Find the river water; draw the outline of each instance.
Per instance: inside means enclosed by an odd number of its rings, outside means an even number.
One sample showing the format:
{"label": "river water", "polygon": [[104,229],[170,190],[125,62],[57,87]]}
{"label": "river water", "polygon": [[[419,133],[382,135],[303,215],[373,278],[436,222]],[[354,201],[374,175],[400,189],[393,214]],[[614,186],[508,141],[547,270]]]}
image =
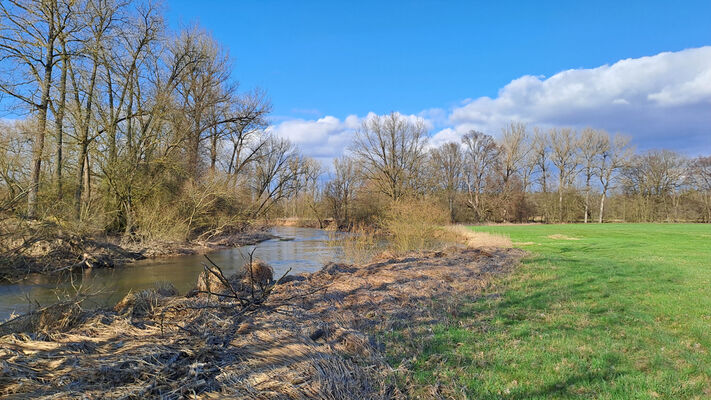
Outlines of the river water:
{"label": "river water", "polygon": [[[201,255],[187,255],[181,256],[141,260],[115,269],[86,269],[82,272],[60,276],[48,276],[36,275],[15,284],[0,284],[0,322],[12,315],[29,311],[31,303],[43,306],[54,303],[66,296],[76,292],[75,288],[95,294],[85,301],[84,307],[100,307],[113,306],[127,293],[153,287],[157,282],[171,282],[180,293],[184,294],[195,286],[197,278],[207,260]],[[279,237],[254,245],[218,250],[207,255],[223,269],[224,273],[228,276],[242,268],[249,251],[257,247],[254,256],[265,261],[273,267],[275,279],[282,276],[290,267],[292,273],[315,272],[328,262],[349,262],[338,240],[344,234],[315,229],[290,227],[277,227],[272,229],[272,234]]]}

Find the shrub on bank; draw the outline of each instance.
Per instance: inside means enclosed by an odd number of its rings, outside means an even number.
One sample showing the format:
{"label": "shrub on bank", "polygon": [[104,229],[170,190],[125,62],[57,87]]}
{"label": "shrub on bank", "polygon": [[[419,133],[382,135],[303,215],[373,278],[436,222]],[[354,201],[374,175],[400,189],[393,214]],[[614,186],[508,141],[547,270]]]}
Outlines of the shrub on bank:
{"label": "shrub on bank", "polygon": [[448,211],[437,202],[427,198],[410,198],[392,202],[387,208],[379,223],[390,237],[390,247],[397,252],[404,252],[429,248],[437,243],[438,233],[442,226],[448,222],[449,216]]}

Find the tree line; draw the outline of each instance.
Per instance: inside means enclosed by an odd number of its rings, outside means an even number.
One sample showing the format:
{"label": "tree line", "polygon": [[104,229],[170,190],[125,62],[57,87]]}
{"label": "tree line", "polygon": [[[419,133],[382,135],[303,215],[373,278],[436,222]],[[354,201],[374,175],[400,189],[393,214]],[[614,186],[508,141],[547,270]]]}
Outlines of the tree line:
{"label": "tree line", "polygon": [[711,157],[690,158],[669,150],[634,151],[629,137],[596,129],[553,128],[545,130],[513,121],[502,129],[498,138],[471,129],[457,142],[448,142],[436,147],[428,146],[425,123],[393,113],[386,116],[374,116],[365,121],[357,133],[347,155],[336,160],[321,193],[311,194],[322,199],[324,214],[331,215],[342,225],[350,225],[373,217],[384,205],[410,198],[430,198],[433,206],[446,209],[451,222],[596,222],[615,221],[638,222],[711,222]]}
{"label": "tree line", "polygon": [[590,128],[579,131],[569,128],[540,129],[512,121],[496,136],[471,130],[458,141],[432,147],[424,121],[395,113],[367,118],[354,134],[348,151],[327,167],[304,155],[293,143],[269,133],[267,119],[271,106],[265,93],[257,89],[243,90],[233,75],[233,65],[227,50],[198,25],[172,32],[166,26],[160,6],[145,0],[7,0],[0,2],[0,107],[15,120],[0,120],[0,212],[39,221],[51,218],[134,238],[189,238],[213,234],[242,222],[266,217],[297,216],[317,219],[322,226],[332,219],[340,227],[376,223],[393,203],[414,202],[443,210],[452,222],[711,221],[711,157],[691,159],[669,150],[635,152],[627,137]]}

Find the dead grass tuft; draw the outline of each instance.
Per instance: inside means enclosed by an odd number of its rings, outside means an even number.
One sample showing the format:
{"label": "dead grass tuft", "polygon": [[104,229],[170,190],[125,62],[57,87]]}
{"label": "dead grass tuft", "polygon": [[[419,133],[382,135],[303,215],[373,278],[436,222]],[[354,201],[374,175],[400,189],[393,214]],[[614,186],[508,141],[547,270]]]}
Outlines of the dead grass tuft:
{"label": "dead grass tuft", "polygon": [[74,327],[82,321],[86,315],[80,305],[80,301],[67,301],[47,306],[19,316],[0,324],[0,336],[12,333],[40,334],[49,335],[55,333],[66,331]]}
{"label": "dead grass tuft", "polygon": [[454,225],[450,226],[447,226],[446,231],[452,234],[468,247],[473,248],[511,248],[513,244],[508,236],[483,232],[476,232],[462,225]]}
{"label": "dead grass tuft", "polygon": [[254,259],[252,262],[245,265],[244,279],[247,285],[252,284],[265,286],[274,280],[273,272],[273,268],[266,263],[262,260],[258,259]]}
{"label": "dead grass tuft", "polygon": [[547,236],[548,238],[556,240],[580,240],[579,238],[571,237],[566,235],[560,234],[555,234]]}
{"label": "dead grass tuft", "polygon": [[136,293],[129,292],[121,301],[117,303],[114,309],[117,313],[130,316],[133,318],[139,318],[152,315],[159,306],[164,303],[166,298],[174,296],[178,294],[174,286],[170,283],[165,282],[161,282],[156,284],[155,288],[143,290]]}

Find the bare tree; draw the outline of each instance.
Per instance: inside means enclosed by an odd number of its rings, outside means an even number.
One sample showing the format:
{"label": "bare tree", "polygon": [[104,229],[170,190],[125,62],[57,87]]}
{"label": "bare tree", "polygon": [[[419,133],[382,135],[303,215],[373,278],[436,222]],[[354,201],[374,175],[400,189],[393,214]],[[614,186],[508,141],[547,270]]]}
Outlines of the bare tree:
{"label": "bare tree", "polygon": [[252,186],[256,202],[251,214],[255,217],[266,213],[276,203],[293,195],[298,187],[298,180],[303,171],[303,160],[292,143],[287,140],[272,137],[268,139],[259,151],[260,162],[255,164],[254,176]]}
{"label": "bare tree", "polygon": [[351,205],[360,181],[359,175],[354,160],[346,156],[340,157],[333,160],[333,173],[331,179],[327,182],[325,192],[333,213],[334,218],[339,227],[351,225],[350,216]]}
{"label": "bare tree", "polygon": [[699,192],[702,198],[705,210],[705,218],[706,222],[711,222],[711,156],[706,157],[699,157],[692,162],[690,168],[690,177],[695,187]]}
{"label": "bare tree", "polygon": [[578,164],[579,150],[578,146],[577,133],[573,130],[569,128],[563,128],[561,129],[552,129],[549,133],[551,148],[551,158],[552,162],[558,170],[558,202],[559,222],[564,222],[563,205],[563,198],[565,190],[570,181],[574,177]]}
{"label": "bare tree", "polygon": [[206,33],[196,28],[183,32],[180,38],[181,42],[180,47],[185,48],[187,52],[194,54],[196,61],[188,67],[176,86],[183,110],[187,118],[186,137],[187,168],[190,176],[196,180],[198,176],[200,160],[200,146],[203,141],[222,133],[218,131],[218,126],[228,122],[234,122],[238,120],[228,110],[236,89],[235,84],[230,81],[230,63],[226,53],[215,40]]}
{"label": "bare tree", "polygon": [[483,216],[483,211],[481,208],[481,197],[484,190],[486,176],[496,169],[499,161],[500,149],[492,137],[483,133],[471,130],[461,138],[465,148],[464,157],[464,175],[465,183],[467,187],[468,197],[467,203],[469,207],[473,209],[477,219],[481,220]]}
{"label": "bare tree", "polygon": [[30,109],[36,115],[31,163],[31,179],[28,195],[28,215],[31,219],[36,216],[41,167],[43,157],[54,66],[61,56],[56,49],[58,40],[62,36],[70,14],[71,0],[8,0],[0,2],[0,75],[0,92],[8,95]]}
{"label": "bare tree", "polygon": [[580,158],[582,162],[582,170],[585,182],[584,217],[584,223],[587,223],[590,216],[590,205],[591,181],[595,173],[600,157],[602,157],[606,147],[609,145],[609,135],[605,132],[595,130],[591,128],[587,128],[583,130],[580,139]]}
{"label": "bare tree", "polygon": [[435,183],[444,193],[447,200],[451,223],[455,221],[455,201],[463,180],[463,156],[461,146],[453,142],[449,142],[431,150],[430,154],[434,175]]}
{"label": "bare tree", "polygon": [[512,122],[502,130],[502,136],[500,142],[500,152],[503,182],[506,188],[510,178],[519,171],[521,165],[529,150],[525,147],[526,135],[526,125],[522,123]]}
{"label": "bare tree", "polygon": [[[644,219],[648,221],[663,219],[671,220],[673,210],[675,220],[677,215],[678,199],[677,194],[686,177],[687,167],[687,159],[679,153],[667,150],[654,150],[635,156],[630,164],[624,170],[624,179],[627,192],[637,194],[643,201],[643,208],[641,212]],[[672,200],[672,210],[669,209],[669,200]]]}
{"label": "bare tree", "polygon": [[596,173],[600,180],[601,188],[601,193],[600,208],[598,218],[598,223],[604,222],[604,211],[605,201],[613,178],[616,171],[625,166],[631,156],[631,149],[629,145],[630,138],[616,134],[611,141],[609,134],[603,132],[602,137],[603,147]]}
{"label": "bare tree", "polygon": [[257,154],[266,141],[265,136],[261,133],[267,124],[265,118],[271,108],[264,92],[257,90],[239,97],[234,114],[241,116],[238,120],[228,124],[228,133],[227,135],[232,146],[232,150],[227,169],[227,173],[237,175],[251,162],[255,160]]}
{"label": "bare tree", "polygon": [[539,182],[541,186],[541,191],[544,193],[548,193],[548,177],[550,173],[549,168],[550,151],[549,136],[543,131],[536,127],[534,129],[534,133],[531,146],[531,151],[533,155],[532,159],[534,160],[539,174]]}
{"label": "bare tree", "polygon": [[412,121],[396,112],[384,116],[373,115],[363,122],[361,129],[356,131],[351,149],[354,155],[361,165],[365,177],[376,185],[381,192],[393,200],[397,200],[404,196],[409,190],[415,189],[424,157],[424,146],[426,142],[426,129],[423,121],[419,119]]}
{"label": "bare tree", "polygon": [[115,5],[104,2],[92,2],[87,3],[87,8],[83,14],[86,21],[86,37],[82,38],[83,44],[81,51],[86,56],[81,60],[69,61],[67,65],[69,77],[72,84],[73,108],[76,136],[78,147],[76,186],[74,199],[75,209],[75,215],[78,220],[81,216],[82,204],[87,204],[90,193],[90,179],[91,175],[89,157],[89,147],[99,134],[96,130],[91,133],[95,120],[95,111],[97,100],[98,76],[101,60],[105,57],[107,36],[113,26],[117,12]]}

